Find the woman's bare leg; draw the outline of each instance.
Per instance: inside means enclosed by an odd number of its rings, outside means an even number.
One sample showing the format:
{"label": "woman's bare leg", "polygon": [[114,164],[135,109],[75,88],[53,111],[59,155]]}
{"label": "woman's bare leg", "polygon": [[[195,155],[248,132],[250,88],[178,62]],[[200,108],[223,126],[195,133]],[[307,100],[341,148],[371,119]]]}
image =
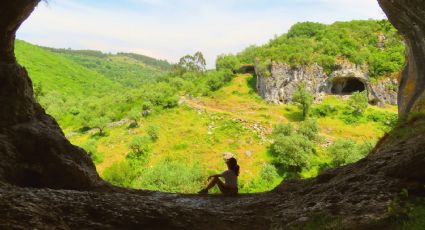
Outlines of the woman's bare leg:
{"label": "woman's bare leg", "polygon": [[218,177],[214,177],[210,182],[205,189],[205,190],[209,191],[208,190],[212,188],[213,188],[216,184],[222,193],[226,192],[225,191],[225,187],[224,184]]}

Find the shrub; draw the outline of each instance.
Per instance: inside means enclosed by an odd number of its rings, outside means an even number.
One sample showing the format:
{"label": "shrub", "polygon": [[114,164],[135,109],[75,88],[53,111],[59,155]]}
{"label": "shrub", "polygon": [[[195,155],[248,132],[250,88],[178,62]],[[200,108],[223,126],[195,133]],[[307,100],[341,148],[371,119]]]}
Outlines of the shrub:
{"label": "shrub", "polygon": [[348,101],[348,105],[355,114],[361,114],[365,111],[368,106],[368,99],[367,92],[365,91],[361,92],[356,92],[352,94]]}
{"label": "shrub", "polygon": [[274,162],[278,165],[284,167],[282,168],[291,172],[299,173],[302,169],[306,168],[310,168],[311,157],[315,154],[314,143],[309,140],[306,136],[296,134],[291,136],[285,136],[281,135],[277,137],[273,143],[270,148],[271,154],[275,157]]}
{"label": "shrub", "polygon": [[130,150],[131,148],[131,153],[127,155],[127,158],[130,159],[140,159],[149,152],[150,148],[150,138],[146,137],[138,136],[134,136],[130,142],[129,145]]}
{"label": "shrub", "polygon": [[123,162],[118,162],[113,164],[109,167],[104,170],[103,174],[103,178],[107,181],[116,186],[127,187],[131,187],[133,181],[136,176],[136,170],[131,166],[129,162],[125,161],[121,161]]}
{"label": "shrub", "polygon": [[157,126],[153,125],[150,125],[148,126],[146,131],[151,140],[155,142],[156,141],[158,140],[159,136],[159,128]]}
{"label": "shrub", "polygon": [[308,120],[301,122],[301,123],[297,133],[306,137],[310,140],[315,140],[318,138],[319,128],[316,120]]}
{"label": "shrub", "polygon": [[204,185],[206,176],[202,169],[201,165],[197,163],[190,165],[184,163],[177,160],[167,158],[159,162],[151,168],[146,168],[139,176],[136,180],[135,183],[138,188],[164,191],[168,192],[172,192],[193,193],[200,189]]}
{"label": "shrub", "polygon": [[234,73],[235,73],[239,70],[240,66],[240,64],[239,59],[234,55],[230,54],[228,55],[221,55],[217,57],[216,64],[216,69],[217,71],[224,70],[229,70]]}
{"label": "shrub", "polygon": [[97,141],[94,139],[89,139],[88,141],[84,143],[81,147],[86,151],[89,156],[93,161],[94,163],[99,164],[103,162],[103,157],[97,153]]}
{"label": "shrub", "polygon": [[277,169],[271,164],[265,164],[262,168],[260,172],[260,178],[265,181],[268,182],[272,182],[279,176],[277,172]]}
{"label": "shrub", "polygon": [[276,125],[276,126],[273,130],[272,135],[275,136],[283,135],[284,136],[288,136],[292,135],[293,131],[293,128],[291,124],[289,123],[287,124],[280,124]]}
{"label": "shrub", "polygon": [[135,127],[138,127],[138,122],[141,117],[141,112],[138,110],[134,108],[133,109],[129,111],[127,115],[128,119],[130,119],[135,125]]}
{"label": "shrub", "polygon": [[314,117],[324,117],[331,116],[335,114],[336,114],[337,110],[334,105],[325,103],[319,105],[314,107],[311,112]]}
{"label": "shrub", "polygon": [[352,140],[348,140],[340,139],[335,141],[332,145],[328,147],[327,152],[333,157],[332,166],[336,167],[344,165],[355,162],[365,157],[372,149],[374,145],[370,142],[366,142],[362,144],[358,144]]}

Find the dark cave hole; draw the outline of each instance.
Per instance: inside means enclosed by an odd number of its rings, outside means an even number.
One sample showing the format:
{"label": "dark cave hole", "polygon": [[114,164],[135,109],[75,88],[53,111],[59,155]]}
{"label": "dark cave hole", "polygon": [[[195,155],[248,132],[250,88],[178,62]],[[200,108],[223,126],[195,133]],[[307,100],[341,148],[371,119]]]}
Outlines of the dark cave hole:
{"label": "dark cave hole", "polygon": [[337,95],[349,95],[355,92],[362,92],[366,90],[365,83],[363,82],[357,78],[343,78],[339,79],[335,79],[332,83],[331,93]]}

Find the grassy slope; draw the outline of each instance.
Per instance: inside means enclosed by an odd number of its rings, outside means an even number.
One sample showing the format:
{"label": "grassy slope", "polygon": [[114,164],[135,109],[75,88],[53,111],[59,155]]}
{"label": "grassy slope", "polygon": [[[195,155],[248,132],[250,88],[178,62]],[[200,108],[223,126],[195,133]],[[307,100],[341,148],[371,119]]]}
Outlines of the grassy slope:
{"label": "grassy slope", "polygon": [[[214,93],[211,97],[204,97],[186,101],[185,105],[156,114],[146,119],[140,119],[141,127],[130,131],[124,126],[111,129],[108,136],[100,139],[98,149],[99,154],[103,155],[104,161],[96,166],[101,175],[104,170],[115,162],[124,160],[127,153],[129,152],[128,143],[132,136],[145,134],[145,129],[149,124],[154,124],[160,128],[159,140],[153,146],[151,156],[147,167],[152,167],[165,158],[169,158],[177,160],[183,160],[190,164],[201,162],[204,171],[209,173],[221,171],[224,166],[221,156],[225,152],[232,152],[238,157],[242,168],[241,180],[243,184],[258,178],[260,171],[264,164],[272,160],[267,151],[268,140],[262,140],[260,133],[252,127],[264,127],[266,135],[271,132],[273,125],[290,122],[297,124],[300,116],[300,110],[294,105],[276,105],[265,103],[252,90],[252,75],[239,75],[227,86]],[[360,142],[372,139],[376,140],[384,134],[381,125],[373,122],[353,125],[348,125],[336,118],[318,118],[322,136],[326,139],[350,138]],[[81,136],[71,138],[72,142],[78,145],[82,144],[90,137],[89,133]],[[329,157],[319,148],[317,160],[323,162],[329,161]],[[371,110],[395,111],[395,107],[383,108],[370,107]],[[340,104],[344,103],[335,98],[331,97],[325,100],[330,103]],[[304,172],[305,177],[313,176],[318,172],[314,170],[309,172]],[[214,127],[211,134],[208,134],[208,126]],[[199,188],[192,188],[193,193]]]}
{"label": "grassy slope", "polygon": [[121,88],[120,85],[108,79],[104,76],[94,71],[84,67],[68,59],[67,58],[31,44],[18,40],[15,44],[15,52],[19,63],[27,69],[33,82],[42,82],[43,88],[46,92],[50,92],[55,91],[61,94],[76,97],[94,95],[96,95],[108,90]]}

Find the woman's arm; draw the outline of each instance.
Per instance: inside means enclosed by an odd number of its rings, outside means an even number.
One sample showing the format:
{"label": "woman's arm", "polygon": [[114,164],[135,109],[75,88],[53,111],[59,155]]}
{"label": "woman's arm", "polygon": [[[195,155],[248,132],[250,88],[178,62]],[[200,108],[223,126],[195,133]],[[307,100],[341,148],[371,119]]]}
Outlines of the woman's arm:
{"label": "woman's arm", "polygon": [[212,175],[208,177],[208,180],[215,177],[222,177],[222,174],[214,174],[216,175]]}

